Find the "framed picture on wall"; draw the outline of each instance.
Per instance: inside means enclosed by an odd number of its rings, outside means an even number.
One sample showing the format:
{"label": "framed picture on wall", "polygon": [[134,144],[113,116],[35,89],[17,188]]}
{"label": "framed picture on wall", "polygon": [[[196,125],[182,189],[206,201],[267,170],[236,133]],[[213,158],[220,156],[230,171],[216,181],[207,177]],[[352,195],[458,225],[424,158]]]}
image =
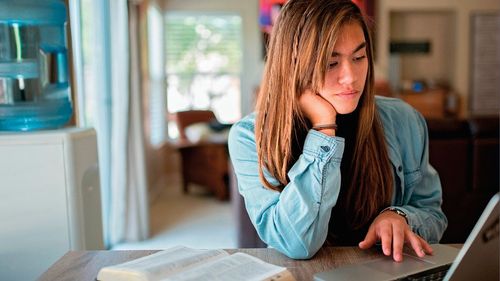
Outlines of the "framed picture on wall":
{"label": "framed picture on wall", "polygon": [[262,38],[263,46],[263,57],[265,61],[267,53],[267,47],[269,40],[270,34],[273,26],[276,21],[282,7],[288,0],[259,0],[259,24]]}

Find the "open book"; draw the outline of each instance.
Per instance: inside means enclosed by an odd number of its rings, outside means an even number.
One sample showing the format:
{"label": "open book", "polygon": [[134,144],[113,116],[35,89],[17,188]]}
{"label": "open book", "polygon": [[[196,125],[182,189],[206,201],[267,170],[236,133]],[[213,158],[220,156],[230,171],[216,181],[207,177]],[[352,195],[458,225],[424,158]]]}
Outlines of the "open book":
{"label": "open book", "polygon": [[179,280],[253,280],[257,281],[266,280],[286,281],[295,279],[291,273],[284,267],[277,266],[263,261],[250,255],[242,253],[237,253],[230,255],[226,252],[222,250],[204,250],[194,249],[178,246],[147,256],[123,263],[117,265],[105,267],[100,270],[96,279],[102,281],[120,281],[124,280],[131,281]]}

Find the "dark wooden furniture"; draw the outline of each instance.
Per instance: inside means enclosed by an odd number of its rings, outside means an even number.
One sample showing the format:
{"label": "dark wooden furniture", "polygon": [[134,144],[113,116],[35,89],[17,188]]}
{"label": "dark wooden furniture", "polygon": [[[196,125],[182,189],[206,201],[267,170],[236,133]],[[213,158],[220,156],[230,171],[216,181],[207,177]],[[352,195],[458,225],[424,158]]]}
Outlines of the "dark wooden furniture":
{"label": "dark wooden furniture", "polygon": [[443,236],[441,243],[463,243],[467,237],[492,196],[499,191],[499,116],[490,116],[488,117],[471,117],[467,119],[427,119],[429,134],[429,161],[439,174],[443,192],[443,203],[442,208],[448,219],[448,227]]}
{"label": "dark wooden furniture", "polygon": [[190,125],[197,123],[204,122],[209,123],[217,120],[213,112],[206,110],[193,110],[189,111],[184,111],[175,113],[175,118],[179,131],[180,136],[179,141],[174,144],[178,149],[181,155],[183,187],[183,191],[187,194],[189,184],[194,183],[207,188],[215,194],[218,199],[225,200],[229,199],[228,176],[228,161],[227,141],[211,141],[201,140],[197,142],[190,142],[186,135],[186,128]]}
{"label": "dark wooden furniture", "polygon": [[447,115],[446,108],[446,99],[449,92],[445,89],[434,89],[432,90],[427,90],[420,92],[404,91],[400,93],[399,98],[400,98],[411,105],[421,113],[424,117],[429,118],[443,118]]}
{"label": "dark wooden furniture", "polygon": [[[381,253],[374,248],[363,251],[356,247],[323,247],[311,260],[294,260],[287,257],[273,249],[237,249],[225,250],[230,253],[243,252],[254,256],[264,261],[280,266],[286,267],[294,276],[298,280],[313,280],[313,274],[326,270],[348,264],[358,263],[364,261],[375,258],[380,257]],[[100,268],[124,262],[151,254],[157,252],[156,250],[131,250],[127,251],[71,251],[67,253],[53,265],[40,277],[40,281],[74,280],[87,281],[94,281]],[[461,245],[450,245],[460,249]]]}

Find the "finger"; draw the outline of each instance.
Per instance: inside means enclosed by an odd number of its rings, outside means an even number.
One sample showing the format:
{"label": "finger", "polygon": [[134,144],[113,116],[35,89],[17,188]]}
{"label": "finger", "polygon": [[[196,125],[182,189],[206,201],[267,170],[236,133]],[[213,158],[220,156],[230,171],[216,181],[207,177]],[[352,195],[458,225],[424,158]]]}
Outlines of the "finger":
{"label": "finger", "polygon": [[373,246],[377,241],[377,237],[375,232],[374,227],[370,227],[364,239],[364,240],[359,243],[359,247],[362,249],[367,249]]}
{"label": "finger", "polygon": [[428,254],[432,255],[433,254],[433,250],[431,246],[421,237],[418,235],[415,236],[420,240],[421,244],[422,247],[425,253]]}
{"label": "finger", "polygon": [[425,255],[425,253],[422,247],[422,242],[417,235],[412,232],[411,230],[407,230],[406,235],[407,239],[410,243],[415,253],[420,257],[424,257]]}
{"label": "finger", "polygon": [[404,230],[402,227],[393,225],[393,245],[392,243],[393,249],[393,258],[396,262],[400,262],[403,261],[403,255],[402,255],[404,244]]}
{"label": "finger", "polygon": [[392,241],[393,234],[392,231],[392,226],[388,225],[390,226],[387,226],[381,227],[380,233],[379,237],[380,236],[382,244],[382,248],[383,252],[386,256],[390,256],[391,255]]}
{"label": "finger", "polygon": [[314,100],[314,94],[310,91],[304,91],[299,97],[299,103],[303,104],[307,104]]}

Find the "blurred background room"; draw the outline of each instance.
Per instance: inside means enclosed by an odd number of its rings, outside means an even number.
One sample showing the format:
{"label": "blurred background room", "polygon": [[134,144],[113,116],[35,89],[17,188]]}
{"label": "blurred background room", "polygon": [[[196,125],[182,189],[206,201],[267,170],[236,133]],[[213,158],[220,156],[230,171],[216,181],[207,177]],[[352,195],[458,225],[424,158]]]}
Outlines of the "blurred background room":
{"label": "blurred background room", "polygon": [[[54,79],[67,90],[72,108],[64,122],[55,128],[31,128],[22,132],[0,131],[0,155],[18,148],[20,153],[0,160],[0,224],[7,226],[0,230],[0,280],[10,280],[22,273],[26,280],[36,278],[68,250],[129,249],[163,249],[177,245],[199,248],[225,248],[264,247],[249,220],[233,174],[227,149],[227,134],[232,124],[253,111],[266,58],[266,47],[273,24],[286,0],[114,0],[18,0],[0,0],[1,5],[22,4],[37,10],[53,8],[62,2],[66,10],[63,47],[67,61],[67,79]],[[443,191],[443,209],[450,223],[441,243],[463,243],[491,196],[499,190],[500,39],[500,1],[494,0],[355,0],[369,19],[375,44],[376,94],[403,99],[423,114],[428,124],[430,161],[440,175]],[[5,10],[0,14],[0,43],[0,90],[9,88],[6,61],[2,56],[5,46],[20,46],[25,37],[16,35],[16,15]],[[69,154],[58,169],[52,152],[26,149],[28,138],[47,139],[46,134],[61,134],[62,151]],[[56,194],[50,192],[50,178],[63,177],[59,203],[64,211],[64,240],[53,235],[54,217],[63,214],[53,208]],[[73,130],[88,130],[89,145],[82,147]],[[39,170],[50,166],[54,168],[45,172],[20,174],[15,171]],[[5,90],[0,92],[0,105],[9,103]],[[30,179],[40,193],[31,193],[31,182],[17,180],[23,177]],[[46,67],[50,77],[63,72]],[[18,19],[31,17],[20,13]],[[18,91],[24,93],[24,87],[16,86]],[[28,40],[33,31],[26,30]],[[19,259],[10,258],[15,253]]]}

